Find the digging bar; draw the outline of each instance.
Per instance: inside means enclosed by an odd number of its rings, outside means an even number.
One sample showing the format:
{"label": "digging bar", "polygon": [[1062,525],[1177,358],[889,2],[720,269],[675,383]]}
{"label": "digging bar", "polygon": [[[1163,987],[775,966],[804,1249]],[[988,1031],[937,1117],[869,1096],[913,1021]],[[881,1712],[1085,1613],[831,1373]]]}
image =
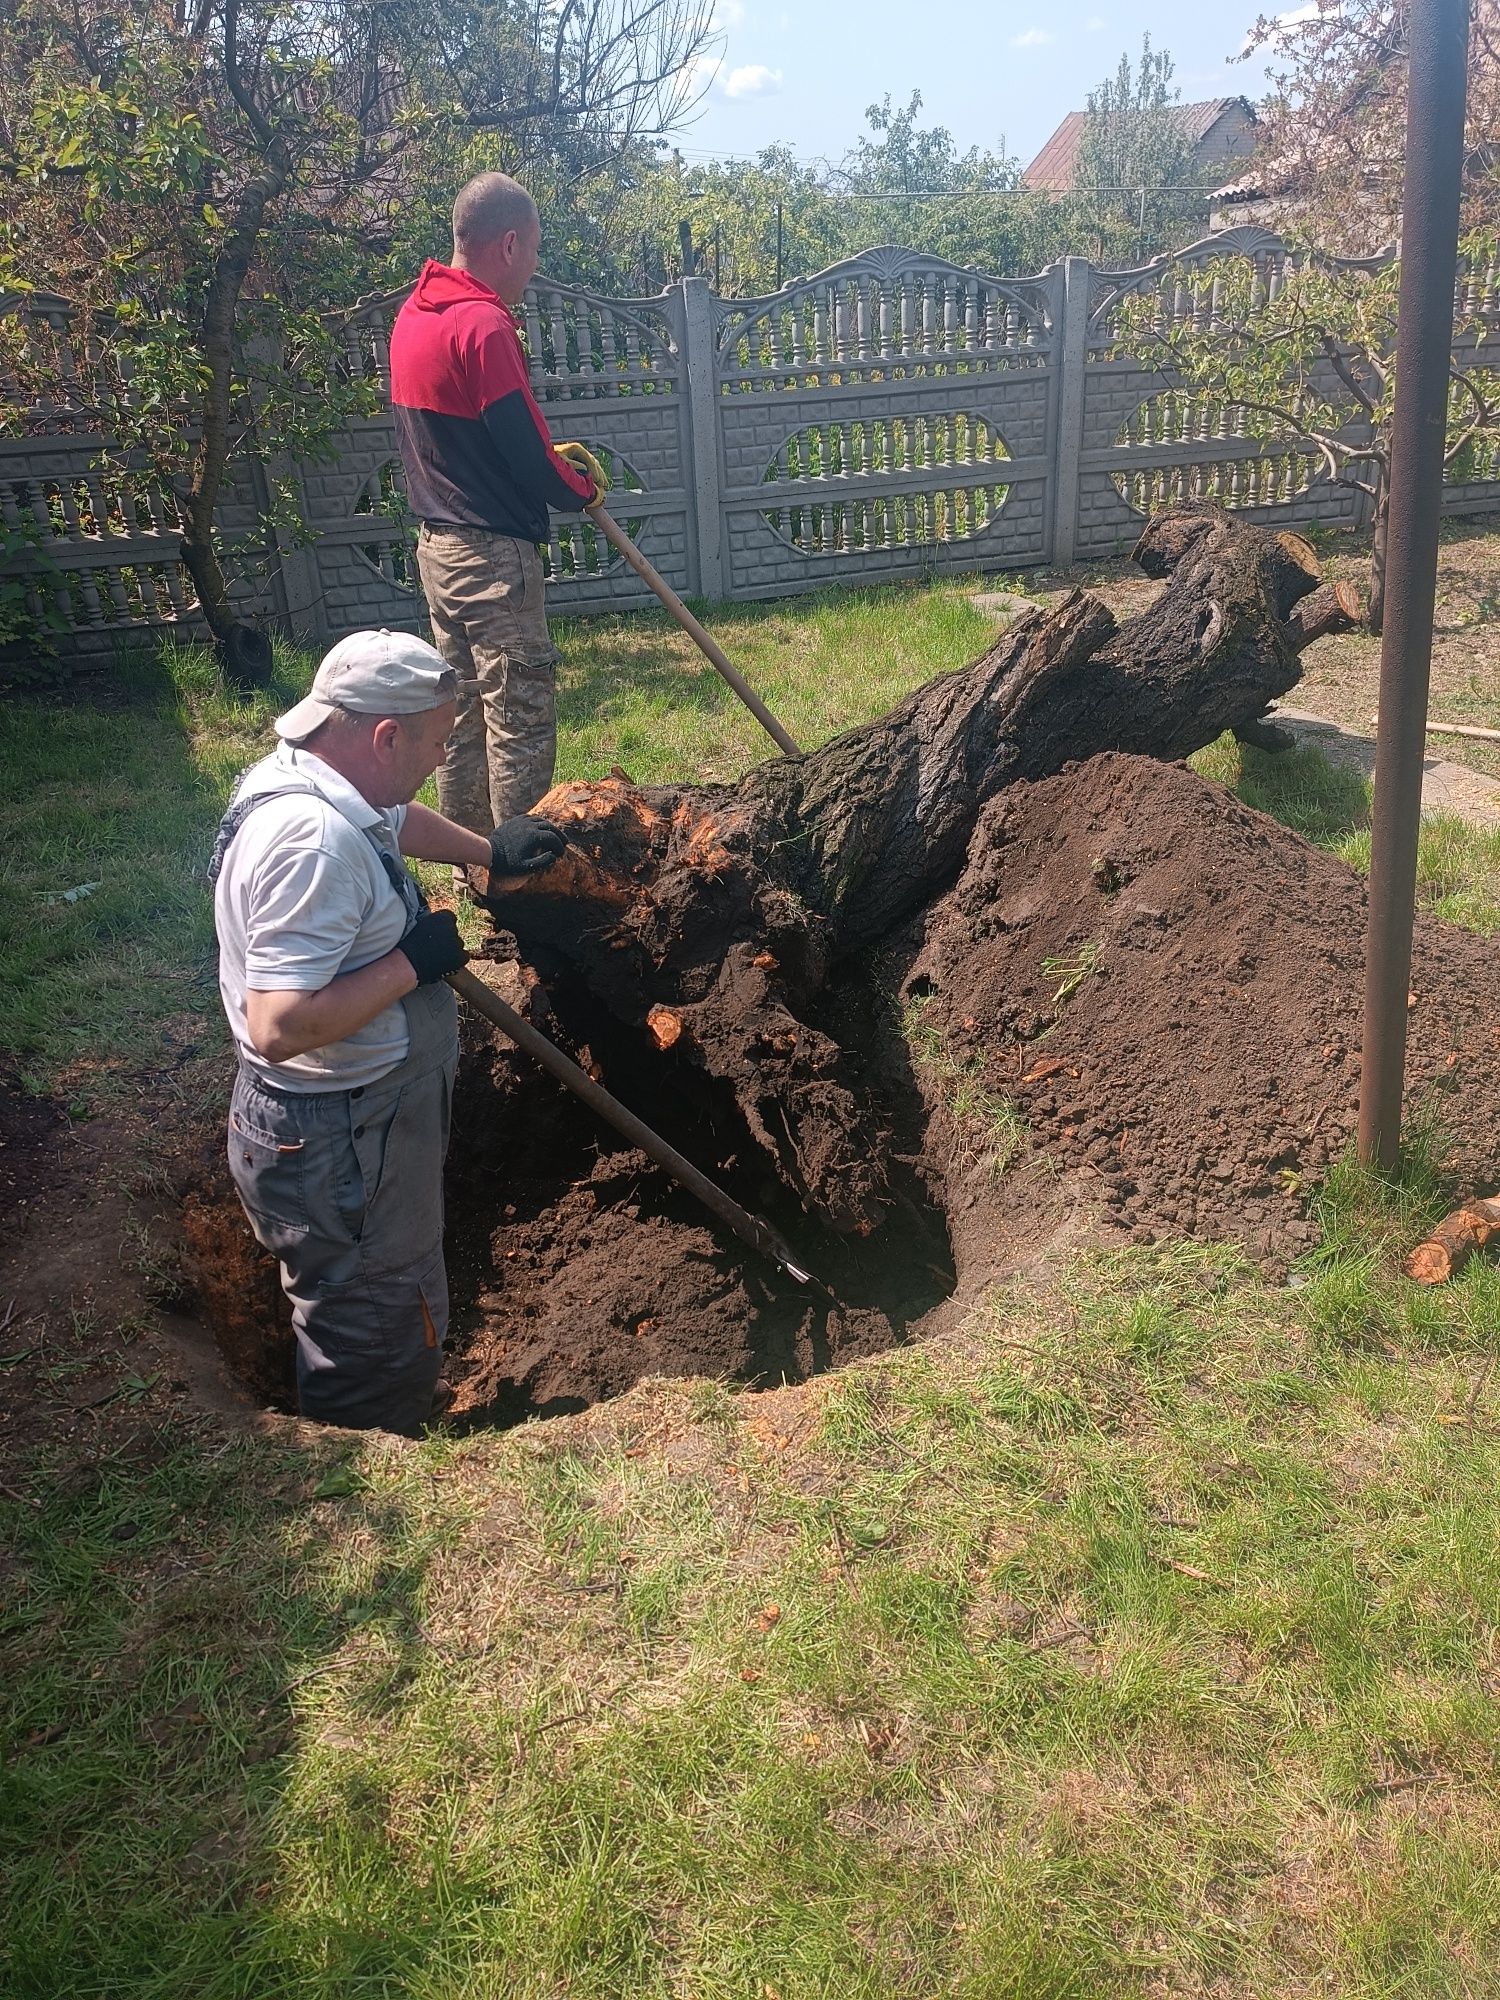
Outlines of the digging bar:
{"label": "digging bar", "polygon": [[601,503],[585,510],[611,545],[648,586],[764,728],[785,755],[801,755],[800,747],[729,660],[727,655]]}
{"label": "digging bar", "polygon": [[694,1196],[743,1241],[779,1266],[799,1284],[809,1285],[837,1304],[834,1293],[799,1264],[791,1248],[771,1225],[738,1205],[719,1187],[591,1077],[465,968],[446,975],[448,984],[461,998],[543,1067],[599,1117],[645,1153]]}

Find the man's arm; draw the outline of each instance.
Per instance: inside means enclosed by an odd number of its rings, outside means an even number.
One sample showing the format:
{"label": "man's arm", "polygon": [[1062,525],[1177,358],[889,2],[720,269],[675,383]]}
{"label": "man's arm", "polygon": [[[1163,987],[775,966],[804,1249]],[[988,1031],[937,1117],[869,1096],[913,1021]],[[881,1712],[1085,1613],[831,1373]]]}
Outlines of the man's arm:
{"label": "man's arm", "polygon": [[432,862],[489,867],[491,862],[490,836],[473,833],[421,804],[413,803],[407,807],[400,834],[401,851],[408,857]]}
{"label": "man's arm", "polygon": [[594,481],[556,453],[545,419],[532,394],[524,355],[514,328],[498,321],[484,328],[464,361],[474,404],[510,482],[518,492],[560,512],[582,512],[594,499]]}
{"label": "man's arm", "polygon": [[400,947],[356,971],[338,974],[319,990],[249,990],[246,995],[246,1025],[250,1040],[263,1059],[276,1064],[323,1047],[356,1033],[419,984],[413,962]]}

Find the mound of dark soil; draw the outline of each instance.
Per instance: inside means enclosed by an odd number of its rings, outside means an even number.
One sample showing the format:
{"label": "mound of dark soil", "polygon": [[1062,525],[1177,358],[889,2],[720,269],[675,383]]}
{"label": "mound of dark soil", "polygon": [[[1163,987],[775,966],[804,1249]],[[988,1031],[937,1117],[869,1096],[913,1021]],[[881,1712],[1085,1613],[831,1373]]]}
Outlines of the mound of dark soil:
{"label": "mound of dark soil", "polygon": [[[980,817],[960,883],[928,913],[906,975],[951,1052],[1023,1111],[1039,1146],[1092,1180],[1109,1221],[1142,1237],[1163,1233],[1235,1238],[1261,1257],[1296,1252],[1313,1234],[1305,1216],[1307,1191],[1348,1144],[1357,1113],[1365,919],[1365,884],[1354,871],[1182,766],[1105,754],[1039,783],[1010,787]],[[1424,917],[1418,923],[1412,975],[1408,1106],[1437,1100],[1456,1178],[1466,1189],[1489,1188],[1500,1175],[1500,954],[1493,943]]]}

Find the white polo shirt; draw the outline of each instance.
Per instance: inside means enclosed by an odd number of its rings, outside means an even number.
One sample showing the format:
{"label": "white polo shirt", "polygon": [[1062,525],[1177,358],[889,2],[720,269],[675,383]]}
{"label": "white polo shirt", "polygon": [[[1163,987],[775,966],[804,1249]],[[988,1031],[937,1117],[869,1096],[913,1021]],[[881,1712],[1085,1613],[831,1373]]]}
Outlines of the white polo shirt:
{"label": "white polo shirt", "polygon": [[315,789],[271,799],[249,812],[231,843],[215,889],[215,919],[220,951],[220,993],[241,1060],[252,1075],[284,1091],[305,1092],[351,1089],[374,1082],[404,1061],[409,1043],[405,1012],[399,1001],[348,1038],[278,1063],[268,1062],[249,1041],[246,1020],[247,991],[319,991],[339,973],[356,970],[388,954],[407,929],[408,910],[381,863],[375,841],[400,862],[399,835],[407,808],[375,808],[340,774],[312,753],[284,743],[244,774],[235,801],[296,782]]}

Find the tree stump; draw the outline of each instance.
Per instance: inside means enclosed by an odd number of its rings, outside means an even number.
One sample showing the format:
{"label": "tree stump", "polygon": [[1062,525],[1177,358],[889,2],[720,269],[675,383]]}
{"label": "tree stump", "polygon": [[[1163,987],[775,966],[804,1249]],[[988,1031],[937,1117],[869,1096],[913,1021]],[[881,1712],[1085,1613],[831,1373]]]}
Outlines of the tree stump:
{"label": "tree stump", "polygon": [[[1153,607],[1122,627],[1094,594],[1076,589],[1051,611],[1026,613],[974,664],[926,683],[884,715],[809,754],[761,764],[733,786],[638,787],[621,778],[555,787],[535,810],[569,837],[568,853],[540,877],[474,883],[552,990],[554,1003],[597,1058],[606,1040],[637,1079],[657,1075],[661,1092],[696,1093],[712,1122],[746,1140],[805,1207],[844,1232],[877,1227],[891,1197],[852,1057],[813,1018],[833,967],[882,941],[957,877],[979,813],[1001,788],[1113,749],[1179,759],[1259,714],[1299,679],[1302,635],[1292,613],[1321,582],[1307,544],[1208,507],[1172,509],[1149,522],[1135,553],[1138,565],[1168,585]],[[637,1088],[636,1107],[650,1121],[652,1105]]]}

